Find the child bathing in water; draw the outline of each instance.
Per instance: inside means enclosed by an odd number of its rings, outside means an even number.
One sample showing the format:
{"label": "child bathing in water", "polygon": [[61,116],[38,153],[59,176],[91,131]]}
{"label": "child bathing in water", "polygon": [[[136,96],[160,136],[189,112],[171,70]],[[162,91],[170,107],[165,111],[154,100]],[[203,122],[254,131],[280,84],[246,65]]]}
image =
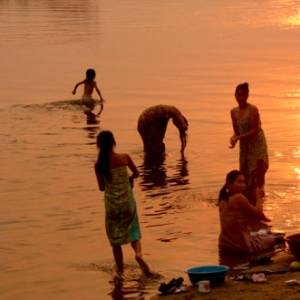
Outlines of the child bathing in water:
{"label": "child bathing in water", "polygon": [[[82,81],[77,83],[74,88],[72,94],[76,94],[76,89],[77,91],[78,86],[84,84],[84,93],[82,97],[82,104],[86,106],[87,108],[84,112],[87,116],[87,123],[93,123],[97,122],[96,120],[96,116],[99,117],[103,109],[103,102],[104,100],[99,89],[95,80],[94,80],[96,76],[96,73],[94,69],[88,69],[86,72],[86,77],[87,78]],[[98,94],[100,98],[100,110],[96,115],[92,112],[95,106],[96,102],[92,97],[92,92],[93,94],[94,88]]]}

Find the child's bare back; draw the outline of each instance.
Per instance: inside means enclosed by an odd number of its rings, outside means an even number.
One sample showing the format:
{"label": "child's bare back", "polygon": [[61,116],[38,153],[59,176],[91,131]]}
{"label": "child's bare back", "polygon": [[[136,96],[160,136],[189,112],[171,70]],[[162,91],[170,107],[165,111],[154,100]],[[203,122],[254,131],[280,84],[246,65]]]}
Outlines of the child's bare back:
{"label": "child's bare back", "polygon": [[84,86],[84,93],[82,97],[82,105],[86,106],[88,108],[83,112],[87,115],[88,119],[96,119],[96,115],[92,112],[96,104],[96,100],[92,99],[92,94],[94,90],[95,89],[100,98],[100,110],[97,115],[98,116],[100,115],[103,109],[103,99],[100,91],[95,80],[94,79],[96,75],[95,71],[92,69],[88,69],[86,72],[86,79],[76,84],[72,92],[74,94],[76,94],[77,87],[83,84]]}
{"label": "child's bare back", "polygon": [[84,87],[84,96],[92,96],[93,91],[95,87],[96,86],[97,86],[96,82],[94,81],[93,81],[89,83],[87,82],[85,82]]}

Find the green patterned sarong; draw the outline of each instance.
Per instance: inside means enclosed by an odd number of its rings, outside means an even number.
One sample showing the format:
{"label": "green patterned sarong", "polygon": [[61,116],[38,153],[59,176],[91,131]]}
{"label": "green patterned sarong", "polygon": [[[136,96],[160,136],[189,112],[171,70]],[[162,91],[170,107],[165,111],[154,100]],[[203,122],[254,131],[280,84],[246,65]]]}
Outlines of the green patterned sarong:
{"label": "green patterned sarong", "polygon": [[111,174],[111,181],[104,179],[105,183],[105,203],[106,215],[105,220],[106,228],[106,232],[111,245],[116,246],[133,242],[139,240],[141,236],[136,204],[130,184],[127,172],[127,167],[124,166],[110,170]]}
{"label": "green patterned sarong", "polygon": [[[246,138],[240,140],[240,160],[239,158],[240,166],[240,170],[244,175],[247,182],[247,186],[246,190],[245,195],[250,199],[252,195],[251,193],[256,185],[258,176],[257,171],[257,161],[262,159],[263,163],[263,169],[264,175],[269,167],[266,139],[259,119],[259,124],[258,133],[254,136]],[[238,133],[241,135],[247,132],[251,129],[251,122],[249,118],[237,120]]]}

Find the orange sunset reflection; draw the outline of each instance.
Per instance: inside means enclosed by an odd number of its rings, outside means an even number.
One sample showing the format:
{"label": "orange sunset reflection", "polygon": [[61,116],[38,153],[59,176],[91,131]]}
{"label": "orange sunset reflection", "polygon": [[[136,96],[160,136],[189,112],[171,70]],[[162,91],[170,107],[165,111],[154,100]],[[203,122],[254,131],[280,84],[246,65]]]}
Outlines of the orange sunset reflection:
{"label": "orange sunset reflection", "polygon": [[295,98],[300,97],[300,89],[296,89],[296,90],[287,91],[287,97],[291,98]]}
{"label": "orange sunset reflection", "polygon": [[299,180],[300,178],[300,168],[294,168],[295,172],[299,175],[298,178]]}
{"label": "orange sunset reflection", "polygon": [[284,24],[290,25],[292,27],[299,27],[300,25],[300,10],[298,10],[297,14],[293,15],[289,17],[284,20]]}
{"label": "orange sunset reflection", "polygon": [[[290,98],[288,99],[293,99],[298,100],[296,101],[297,105],[294,105],[293,108],[300,107],[300,89],[296,88],[294,89],[288,89],[284,92],[286,92],[286,97]],[[300,78],[300,77],[297,77],[298,81]]]}
{"label": "orange sunset reflection", "polygon": [[[298,146],[298,149],[294,150],[293,153],[293,157],[295,158],[299,158],[300,156],[300,150]],[[297,172],[296,173],[300,174],[299,172],[300,170],[297,166],[296,168],[293,169]]]}
{"label": "orange sunset reflection", "polygon": [[286,15],[282,20],[282,23],[291,27],[299,27],[300,25],[300,10],[298,7],[298,5],[293,7],[293,5],[286,2],[292,2],[290,1],[281,1],[279,2],[284,2],[284,6],[285,5],[289,4],[289,16]]}

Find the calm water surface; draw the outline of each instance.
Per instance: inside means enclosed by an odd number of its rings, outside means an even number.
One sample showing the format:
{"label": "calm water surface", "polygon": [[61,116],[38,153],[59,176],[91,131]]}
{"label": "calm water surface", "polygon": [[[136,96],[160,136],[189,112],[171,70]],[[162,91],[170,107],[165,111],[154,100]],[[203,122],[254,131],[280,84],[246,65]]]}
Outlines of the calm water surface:
{"label": "calm water surface", "polygon": [[[1,74],[0,89],[1,151],[0,178],[1,183],[0,222],[1,242],[0,299],[149,299],[156,294],[159,283],[182,275],[188,283],[184,269],[197,265],[219,263],[217,244],[219,221],[216,205],[218,192],[223,183],[227,172],[238,167],[238,149],[228,150],[228,141],[232,132],[229,111],[236,104],[233,95],[236,84],[247,81],[250,85],[250,102],[258,106],[269,146],[270,166],[266,180],[267,199],[264,207],[274,230],[281,230],[289,234],[299,231],[300,129],[299,34],[300,18],[298,1],[168,1],[95,1],[8,1],[0,1],[0,56]],[[141,172],[134,189],[141,222],[144,257],[163,278],[148,280],[142,279],[129,245],[123,248],[126,265],[125,278],[122,282],[114,277],[112,254],[105,232],[103,194],[98,191],[92,167],[97,155],[95,137],[101,129],[113,130],[117,141],[117,150],[131,155]],[[167,156],[163,161],[153,162],[144,161],[141,140],[136,129],[138,115],[148,106],[161,103],[177,106],[189,120],[189,140],[184,157],[179,154],[180,145],[177,131],[170,121],[166,136]],[[77,97],[70,94],[76,82],[83,80],[87,68],[96,68],[98,85],[106,101],[99,125],[87,125],[78,100],[82,92],[79,87]]]}

